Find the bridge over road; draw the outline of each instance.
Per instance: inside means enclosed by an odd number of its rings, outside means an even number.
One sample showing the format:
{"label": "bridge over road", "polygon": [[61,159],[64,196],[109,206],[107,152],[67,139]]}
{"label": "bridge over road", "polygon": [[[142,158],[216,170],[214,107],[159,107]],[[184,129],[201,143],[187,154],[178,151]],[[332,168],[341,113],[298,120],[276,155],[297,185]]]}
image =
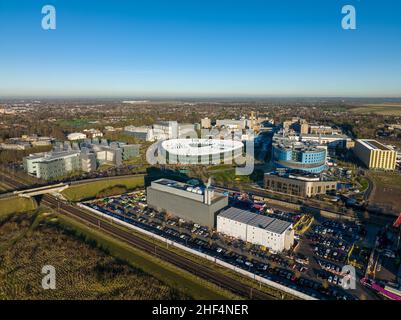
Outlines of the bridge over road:
{"label": "bridge over road", "polygon": [[27,189],[18,191],[14,191],[13,194],[21,197],[25,197],[28,198],[46,194],[59,193],[68,188],[70,184],[60,183],[59,184],[46,186],[35,188]]}

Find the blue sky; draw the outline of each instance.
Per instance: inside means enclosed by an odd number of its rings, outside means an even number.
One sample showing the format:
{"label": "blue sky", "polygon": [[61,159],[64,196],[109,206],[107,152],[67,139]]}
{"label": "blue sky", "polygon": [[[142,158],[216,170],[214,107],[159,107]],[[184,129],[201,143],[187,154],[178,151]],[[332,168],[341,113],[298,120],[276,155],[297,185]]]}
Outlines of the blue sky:
{"label": "blue sky", "polygon": [[[0,0],[0,96],[20,95],[79,96],[312,96],[401,96],[401,1],[395,0],[290,0],[259,1],[253,0],[151,0],[111,1],[89,0]],[[57,30],[46,31],[41,28],[41,7],[47,4],[53,4],[57,11]],[[346,31],[341,28],[341,7],[346,4],[353,4],[357,12],[357,30]]]}

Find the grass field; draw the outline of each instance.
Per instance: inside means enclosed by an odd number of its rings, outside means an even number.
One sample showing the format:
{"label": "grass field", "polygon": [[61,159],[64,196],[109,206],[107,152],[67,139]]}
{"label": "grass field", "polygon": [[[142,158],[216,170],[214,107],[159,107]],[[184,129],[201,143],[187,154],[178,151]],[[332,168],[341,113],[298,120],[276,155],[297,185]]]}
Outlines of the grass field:
{"label": "grass field", "polygon": [[0,192],[5,192],[11,189],[10,188],[8,185],[4,184],[3,185],[0,181]]}
{"label": "grass field", "polygon": [[397,173],[387,172],[374,171],[370,171],[368,174],[374,184],[374,188],[370,197],[369,202],[382,207],[387,208],[396,214],[401,212],[401,175]]}
{"label": "grass field", "polygon": [[381,104],[369,104],[351,109],[351,111],[355,113],[366,114],[370,114],[370,113],[382,115],[386,115],[401,116],[401,104],[389,104],[383,103]]}
{"label": "grass field", "polygon": [[224,170],[225,169],[220,170],[210,171],[209,173],[212,178],[216,183],[233,182],[235,181],[240,182],[247,182],[251,181],[249,176],[237,175],[236,174],[235,168],[231,168]]}
{"label": "grass field", "polygon": [[144,177],[130,177],[128,178],[114,179],[97,181],[84,184],[70,186],[70,187],[61,193],[68,199],[72,201],[80,201],[88,199],[95,198],[97,194],[106,189],[111,188],[117,186],[125,186],[126,189],[129,190],[133,189],[139,186],[144,186]]}
{"label": "grass field", "polygon": [[79,128],[83,127],[89,124],[90,122],[89,120],[85,119],[64,119],[57,122],[61,125],[59,126],[67,126]]}
{"label": "grass field", "polygon": [[[192,297],[179,289],[169,285],[146,272],[142,268],[138,268],[120,259],[112,257],[97,247],[96,242],[83,241],[74,231],[66,229],[64,225],[58,224],[54,215],[47,215],[43,213],[34,212],[10,215],[0,220],[0,299],[175,299],[187,299]],[[42,290],[41,283],[43,276],[41,270],[44,265],[51,265],[55,267],[56,273],[56,290]]]}
{"label": "grass field", "polygon": [[64,216],[59,215],[57,223],[68,229],[73,230],[74,234],[79,236],[87,242],[95,243],[113,256],[126,261],[133,266],[138,268],[162,281],[173,288],[178,290],[195,299],[237,299],[240,298],[208,282],[198,278],[189,273],[182,270],[153,256],[136,249],[132,246],[112,237],[107,236],[102,232],[89,228],[82,224]]}
{"label": "grass field", "polygon": [[18,197],[14,197],[12,198],[0,199],[0,215],[2,214],[17,213],[29,211],[33,210],[36,208],[36,204],[34,200],[26,198]]}

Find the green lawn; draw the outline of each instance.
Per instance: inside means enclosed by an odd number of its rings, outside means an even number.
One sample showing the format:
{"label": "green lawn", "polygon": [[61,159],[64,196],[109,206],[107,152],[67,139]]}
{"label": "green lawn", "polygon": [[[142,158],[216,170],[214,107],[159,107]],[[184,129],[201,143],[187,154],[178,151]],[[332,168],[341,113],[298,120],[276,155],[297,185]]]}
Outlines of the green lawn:
{"label": "green lawn", "polygon": [[16,197],[11,197],[13,198],[0,199],[0,215],[2,214],[19,213],[34,210],[37,206],[34,200],[28,198]]}
{"label": "green lawn", "polygon": [[214,181],[218,182],[230,182],[237,181],[244,182],[248,182],[250,181],[250,177],[248,176],[236,175],[236,173],[235,169],[230,169],[218,171],[210,172],[210,176],[212,177]]}
{"label": "green lawn", "polygon": [[63,191],[62,194],[68,199],[72,201],[79,201],[87,199],[95,198],[98,193],[103,190],[109,188],[116,186],[125,186],[127,190],[135,189],[133,188],[144,185],[144,177],[130,177],[128,178],[114,179],[106,180],[102,180],[78,185],[74,185]]}
{"label": "green lawn", "polygon": [[[58,225],[56,215],[45,210],[41,214],[38,210],[34,212],[11,214],[5,219],[0,218],[0,300],[107,300],[111,299],[126,300],[178,300],[192,298],[175,288],[169,286],[162,281],[120,259],[116,258],[97,247],[95,243],[84,241],[81,236],[77,237],[75,232]],[[41,267],[51,264],[56,270],[56,290],[43,290],[41,283],[42,278]]]}

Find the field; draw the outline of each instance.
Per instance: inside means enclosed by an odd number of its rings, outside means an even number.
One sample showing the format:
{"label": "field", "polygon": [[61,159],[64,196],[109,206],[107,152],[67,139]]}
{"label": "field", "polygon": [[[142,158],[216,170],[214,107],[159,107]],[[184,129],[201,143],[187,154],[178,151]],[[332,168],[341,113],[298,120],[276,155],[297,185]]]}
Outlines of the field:
{"label": "field", "polygon": [[[0,215],[0,299],[187,299],[192,297],[178,288],[171,286],[151,275],[143,270],[107,254],[104,249],[100,249],[95,241],[90,241],[74,231],[57,222],[57,216],[34,212],[9,215]],[[44,265],[51,265],[55,267],[56,273],[56,290],[42,290],[41,283],[43,276],[41,270]],[[222,298],[220,295],[215,295],[208,298]],[[178,274],[177,281],[181,280]]]}
{"label": "field", "polygon": [[370,203],[383,208],[387,211],[396,214],[401,213],[401,175],[396,173],[384,172],[379,172],[369,171],[369,176],[372,180],[374,184],[374,187],[369,200]]}
{"label": "field", "polygon": [[88,227],[72,219],[59,215],[56,223],[65,229],[70,230],[81,239],[90,243],[94,243],[111,255],[129,263],[129,264],[138,268],[160,280],[173,288],[179,290],[194,299],[239,299],[239,297],[176,267],[142,251],[136,249],[132,246],[125,243],[113,237],[108,236],[103,233]]}
{"label": "field", "polygon": [[2,192],[6,192],[11,189],[7,186],[8,185],[2,184],[0,181],[0,193]]}
{"label": "field", "polygon": [[[131,190],[139,186],[144,186],[144,179],[141,175],[141,177],[133,177],[117,179],[103,180],[78,185],[74,185],[63,191],[62,194],[68,199],[72,201],[80,201],[88,199],[94,198],[99,195],[103,196],[116,194]],[[113,193],[113,188],[116,190]]]}
{"label": "field", "polygon": [[397,103],[389,104],[383,103],[381,104],[369,104],[351,109],[352,112],[357,113],[364,114],[368,114],[372,113],[375,114],[391,116],[391,115],[396,116],[401,116],[401,104],[395,104]]}
{"label": "field", "polygon": [[24,212],[28,211],[33,210],[36,208],[36,203],[31,199],[19,197],[12,197],[14,198],[0,199],[0,215],[3,214],[15,213]]}

